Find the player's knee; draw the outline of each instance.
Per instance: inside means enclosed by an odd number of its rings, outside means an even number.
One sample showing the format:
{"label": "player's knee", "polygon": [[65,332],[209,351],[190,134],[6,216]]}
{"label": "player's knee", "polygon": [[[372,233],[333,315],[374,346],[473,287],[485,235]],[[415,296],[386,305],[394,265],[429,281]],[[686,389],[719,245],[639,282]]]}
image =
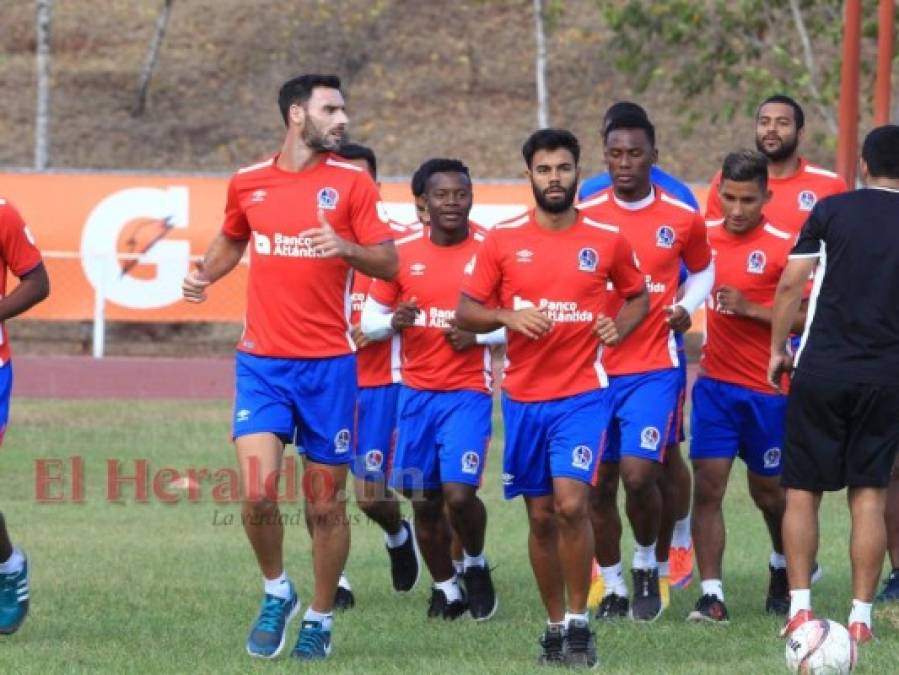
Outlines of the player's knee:
{"label": "player's knee", "polygon": [[474,504],[477,498],[474,489],[458,488],[460,489],[444,490],[444,500],[449,510],[456,514],[461,515],[467,512]]}
{"label": "player's knee", "polygon": [[630,468],[621,472],[621,481],[628,494],[634,496],[639,496],[646,495],[653,490],[658,489],[656,473],[645,467]]}
{"label": "player's knee", "polygon": [[694,505],[701,507],[720,507],[723,500],[727,484],[726,480],[721,479],[709,476],[703,476],[699,471],[694,478]]}
{"label": "player's knee", "polygon": [[589,516],[588,501],[574,496],[557,495],[555,501],[555,511],[559,524],[565,527],[570,527],[587,520]]}
{"label": "player's knee", "polygon": [[784,511],[786,502],[783,490],[777,482],[776,478],[759,481],[750,480],[749,485],[750,494],[754,502],[759,509],[767,513],[781,513]]}
{"label": "player's knee", "polygon": [[531,535],[537,539],[543,541],[553,540],[556,535],[557,529],[555,514],[551,509],[542,509],[535,512],[531,512],[529,516],[529,526]]}
{"label": "player's knee", "polygon": [[416,521],[427,524],[436,522],[444,518],[444,503],[442,498],[439,494],[429,493],[425,493],[416,497],[412,502],[412,507],[415,514]]}

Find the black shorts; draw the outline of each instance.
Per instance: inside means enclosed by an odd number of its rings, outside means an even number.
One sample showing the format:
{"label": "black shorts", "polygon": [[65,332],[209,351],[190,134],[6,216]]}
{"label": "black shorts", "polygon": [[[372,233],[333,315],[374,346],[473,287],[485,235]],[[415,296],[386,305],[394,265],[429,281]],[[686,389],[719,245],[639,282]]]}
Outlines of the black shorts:
{"label": "black shorts", "polygon": [[852,383],[799,371],[793,377],[787,406],[782,481],[784,487],[813,491],[831,491],[849,487],[870,487],[885,488],[888,484],[899,444],[899,385],[892,386]]}

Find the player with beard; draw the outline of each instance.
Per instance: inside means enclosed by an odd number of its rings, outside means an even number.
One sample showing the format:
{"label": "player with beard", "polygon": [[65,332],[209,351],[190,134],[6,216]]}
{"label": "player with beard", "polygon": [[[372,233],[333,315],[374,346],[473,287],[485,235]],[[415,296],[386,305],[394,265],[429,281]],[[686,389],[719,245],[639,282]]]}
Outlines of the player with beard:
{"label": "player with beard", "polygon": [[241,477],[242,521],[264,579],[264,599],[245,646],[251,657],[274,658],[283,649],[288,622],[299,612],[299,598],[283,566],[283,525],[276,500],[285,443],[294,443],[303,455],[306,508],[311,511],[314,591],[291,656],[301,660],[325,659],[331,652],[332,609],[339,577],[346,560],[350,537],[344,504],[347,467],[352,461],[351,445],[357,389],[355,349],[348,323],[352,269],[380,279],[396,275],[397,259],[385,209],[368,172],[333,155],[343,142],[348,122],[338,77],[327,75],[301,75],[283,84],[277,101],[287,130],[279,153],[267,160],[239,170],[229,183],[223,228],[211,244],[202,263],[183,280],[183,296],[190,302],[204,302],[207,287],[236,267],[252,240],[245,325],[236,356],[236,389],[232,429]]}
{"label": "player with beard", "polygon": [[[546,129],[535,132],[522,148],[537,207],[517,218],[497,224],[488,234],[464,284],[456,315],[458,327],[480,333],[507,327],[507,358],[502,401],[505,435],[503,477],[505,498],[524,497],[529,523],[528,551],[539,591],[549,617],[542,639],[541,663],[592,667],[598,661],[587,608],[593,540],[588,504],[604,428],[609,417],[605,374],[601,361],[603,345],[620,343],[642,320],[648,309],[648,295],[631,248],[616,228],[586,217],[573,207],[579,174],[580,147],[576,138],[566,130]],[[607,313],[609,283],[625,303],[613,320]],[[499,309],[484,304],[498,296]]]}
{"label": "player with beard", "polygon": [[[756,116],[756,148],[769,159],[769,188],[773,195],[765,210],[766,216],[780,227],[795,235],[799,232],[815,204],[825,197],[847,191],[846,182],[836,174],[809,162],[800,155],[800,146],[805,130],[805,118],[803,110],[795,100],[786,95],[776,95],[768,98],[759,106]],[[706,212],[706,220],[720,220],[723,216],[718,187],[722,176],[719,170],[711,181]]]}

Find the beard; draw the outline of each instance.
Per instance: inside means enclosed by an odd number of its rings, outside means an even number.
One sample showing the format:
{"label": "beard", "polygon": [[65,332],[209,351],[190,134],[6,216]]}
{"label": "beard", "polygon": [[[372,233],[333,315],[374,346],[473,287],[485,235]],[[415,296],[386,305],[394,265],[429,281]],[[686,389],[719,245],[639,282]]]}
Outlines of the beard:
{"label": "beard", "polygon": [[794,154],[798,146],[798,134],[794,134],[791,138],[783,139],[779,148],[773,151],[766,150],[764,146],[763,138],[756,137],[756,144],[757,150],[763,154],[772,162],[779,162],[788,158]]}
{"label": "beard", "polygon": [[576,182],[569,187],[565,189],[565,193],[564,198],[559,201],[552,201],[548,200],[545,193],[532,183],[532,189],[537,205],[544,211],[554,214],[562,213],[570,209],[574,202],[576,196],[577,184]]}
{"label": "beard", "polygon": [[306,145],[311,149],[318,152],[335,151],[339,150],[346,140],[346,134],[339,137],[330,136],[324,132],[318,127],[307,117],[301,134],[301,138]]}

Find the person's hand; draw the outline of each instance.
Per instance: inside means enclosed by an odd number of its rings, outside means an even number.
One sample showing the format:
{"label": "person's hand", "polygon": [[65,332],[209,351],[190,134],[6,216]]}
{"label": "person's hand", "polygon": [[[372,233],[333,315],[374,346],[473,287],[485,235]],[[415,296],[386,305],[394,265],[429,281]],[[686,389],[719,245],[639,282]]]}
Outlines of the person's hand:
{"label": "person's hand", "polygon": [[194,303],[201,303],[205,301],[206,297],[205,293],[206,289],[211,283],[206,277],[202,261],[198,261],[194,270],[191,270],[182,282],[182,293],[184,300]]}
{"label": "person's hand", "polygon": [[528,307],[518,310],[507,310],[502,313],[500,319],[508,330],[518,332],[533,340],[539,339],[548,333],[552,327],[552,320],[547,316],[546,312],[535,307]]}
{"label": "person's hand", "polygon": [[305,234],[310,241],[310,247],[319,255],[325,258],[344,257],[348,255],[350,251],[350,244],[336,233],[327,220],[322,209],[318,209],[317,214],[319,223],[319,227],[314,229],[308,230]]}
{"label": "person's hand", "polygon": [[593,332],[600,340],[604,344],[608,346],[613,346],[621,342],[621,337],[618,331],[617,325],[613,319],[603,314],[599,314],[597,319],[594,325]]}
{"label": "person's hand", "polygon": [[444,336],[447,341],[455,351],[460,352],[467,350],[476,344],[476,336],[474,333],[460,329],[451,321],[451,327],[444,331]]}
{"label": "person's hand", "polygon": [[665,308],[667,316],[666,321],[671,329],[678,333],[684,333],[688,331],[693,323],[690,315],[684,307],[680,305],[673,305]]}
{"label": "person's hand", "polygon": [[368,337],[362,332],[360,324],[353,324],[350,329],[351,337],[356,345],[357,349],[362,349],[371,343]]}
{"label": "person's hand", "polygon": [[782,379],[785,375],[789,377],[792,371],[793,365],[793,357],[785,351],[772,352],[769,363],[768,370],[768,382],[778,393],[783,393],[783,389],[781,385]]}
{"label": "person's hand", "polygon": [[391,320],[391,326],[395,332],[400,332],[414,325],[415,319],[417,315],[421,310],[417,305],[417,298],[412,297],[409,301],[399,302]]}
{"label": "person's hand", "polygon": [[719,309],[730,312],[738,316],[745,316],[749,304],[742,292],[730,286],[722,286],[716,292],[716,300]]}

